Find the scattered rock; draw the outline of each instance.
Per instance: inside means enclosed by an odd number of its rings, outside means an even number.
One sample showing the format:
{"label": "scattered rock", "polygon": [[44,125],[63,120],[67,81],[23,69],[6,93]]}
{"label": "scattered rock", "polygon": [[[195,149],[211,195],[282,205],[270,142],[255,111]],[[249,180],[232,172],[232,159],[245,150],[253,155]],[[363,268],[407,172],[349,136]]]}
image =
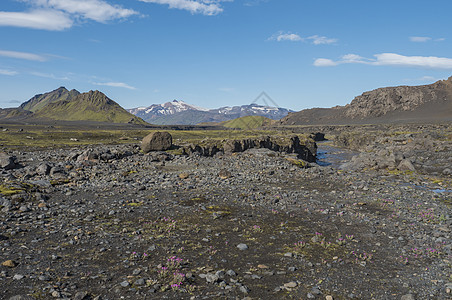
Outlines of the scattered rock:
{"label": "scattered rock", "polygon": [[221,179],[227,179],[232,177],[232,176],[231,172],[225,169],[222,169],[221,171],[220,169],[219,176]]}
{"label": "scattered rock", "polygon": [[416,171],[415,167],[413,165],[410,160],[406,159],[405,159],[401,161],[397,168],[401,171]]}
{"label": "scattered rock", "polygon": [[143,138],[141,145],[141,148],[144,153],[147,153],[153,151],[164,151],[169,150],[172,146],[172,137],[170,133],[166,132],[161,132],[157,131],[150,134]]}
{"label": "scattered rock", "polygon": [[246,244],[240,243],[242,244],[238,244],[237,247],[239,250],[243,251],[248,249],[248,246]]}
{"label": "scattered rock", "polygon": [[17,266],[17,263],[12,260],[7,260],[3,262],[2,265],[2,266],[10,268],[13,268]]}
{"label": "scattered rock", "polygon": [[11,156],[3,152],[0,152],[0,168],[7,170],[13,169],[17,167],[16,161],[16,157],[15,156]]}
{"label": "scattered rock", "polygon": [[285,283],[284,286],[286,288],[294,288],[298,286],[298,283],[294,281],[290,281],[292,282]]}

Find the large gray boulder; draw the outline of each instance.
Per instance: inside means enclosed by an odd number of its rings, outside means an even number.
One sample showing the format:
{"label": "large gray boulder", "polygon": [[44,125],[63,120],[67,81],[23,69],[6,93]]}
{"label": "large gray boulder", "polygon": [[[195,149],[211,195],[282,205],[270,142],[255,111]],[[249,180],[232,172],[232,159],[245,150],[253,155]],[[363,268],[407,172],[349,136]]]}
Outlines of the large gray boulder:
{"label": "large gray boulder", "polygon": [[172,137],[170,133],[166,132],[153,132],[145,137],[142,141],[141,148],[144,153],[147,153],[153,151],[162,151],[169,150],[172,146]]}
{"label": "large gray boulder", "polygon": [[5,169],[7,170],[16,168],[17,166],[16,162],[16,158],[15,156],[11,156],[7,154],[2,152],[1,154],[0,152],[0,168]]}

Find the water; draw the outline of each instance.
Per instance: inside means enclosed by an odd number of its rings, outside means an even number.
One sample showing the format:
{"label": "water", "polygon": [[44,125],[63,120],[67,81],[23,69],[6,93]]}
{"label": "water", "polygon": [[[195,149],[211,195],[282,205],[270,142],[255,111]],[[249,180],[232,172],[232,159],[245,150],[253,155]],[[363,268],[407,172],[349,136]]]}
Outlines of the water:
{"label": "water", "polygon": [[[346,149],[336,148],[338,147],[331,146],[331,142],[325,141],[327,142],[317,142],[318,149],[317,150],[317,164],[321,166],[329,166],[335,168],[339,168],[343,164],[351,160],[353,156],[360,154],[358,152]],[[440,194],[445,194],[452,193],[452,190],[449,189],[433,188],[425,186],[416,185],[412,183],[405,183],[401,185],[411,186],[416,189],[428,190],[435,193]]]}
{"label": "water", "polygon": [[358,152],[346,149],[343,149],[331,146],[330,142],[317,142],[318,149],[317,150],[317,164],[321,166],[329,166],[335,168],[339,168],[339,166],[351,160],[352,157],[358,154]]}

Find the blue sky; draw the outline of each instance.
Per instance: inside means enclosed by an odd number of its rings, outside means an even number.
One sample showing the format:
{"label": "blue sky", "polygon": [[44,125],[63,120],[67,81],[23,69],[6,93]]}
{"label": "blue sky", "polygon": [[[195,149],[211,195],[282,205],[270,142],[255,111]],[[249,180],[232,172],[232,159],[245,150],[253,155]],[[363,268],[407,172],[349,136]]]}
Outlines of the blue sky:
{"label": "blue sky", "polygon": [[279,106],[298,110],[314,107],[328,107],[346,104],[365,91],[386,86],[427,84],[452,76],[452,0],[347,1],[329,0],[309,1],[297,0],[29,0],[0,0],[0,107],[13,107],[39,93],[47,92],[62,86],[80,91],[99,90],[126,108],[151,105],[177,99],[206,108],[250,104],[264,90]]}

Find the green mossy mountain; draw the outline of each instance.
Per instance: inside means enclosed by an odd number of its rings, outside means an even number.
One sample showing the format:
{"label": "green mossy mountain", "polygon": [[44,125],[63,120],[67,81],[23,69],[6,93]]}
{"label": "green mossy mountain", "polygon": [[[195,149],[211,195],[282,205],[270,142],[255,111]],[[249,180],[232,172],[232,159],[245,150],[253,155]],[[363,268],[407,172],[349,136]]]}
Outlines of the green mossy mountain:
{"label": "green mossy mountain", "polygon": [[141,119],[129,113],[114,101],[98,90],[80,94],[75,97],[64,100],[62,99],[49,103],[37,111],[32,115],[36,118],[45,118],[54,120],[75,121],[90,121],[116,123],[148,124]]}
{"label": "green mossy mountain", "polygon": [[263,116],[244,116],[246,117],[242,117],[231,120],[218,123],[218,125],[228,128],[232,128],[248,130],[255,129],[259,128],[263,126],[270,125],[275,121],[273,120]]}
{"label": "green mossy mountain", "polygon": [[61,87],[57,89],[47,93],[35,95],[34,97],[20,105],[21,109],[30,111],[35,112],[43,108],[48,104],[57,102],[61,101],[70,100],[81,94],[75,89],[69,91],[65,87]]}

